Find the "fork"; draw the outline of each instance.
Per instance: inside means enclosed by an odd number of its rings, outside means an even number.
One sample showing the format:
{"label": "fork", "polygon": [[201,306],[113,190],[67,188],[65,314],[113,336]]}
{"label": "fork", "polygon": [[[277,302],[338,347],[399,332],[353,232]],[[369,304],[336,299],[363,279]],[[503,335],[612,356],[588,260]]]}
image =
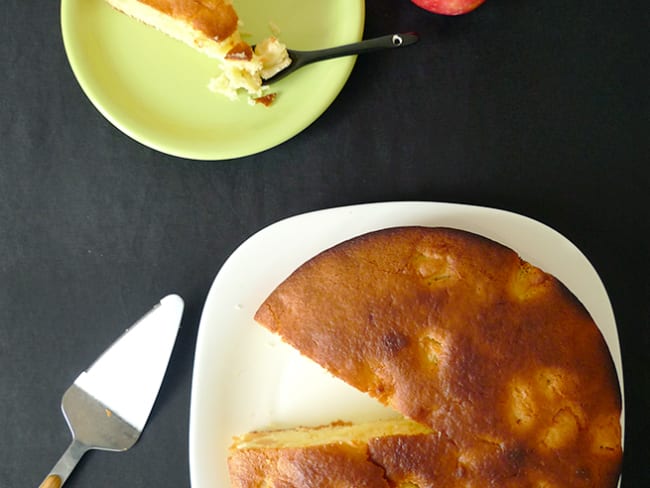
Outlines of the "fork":
{"label": "fork", "polygon": [[286,49],[291,60],[291,64],[287,67],[276,74],[264,80],[267,84],[275,82],[286,77],[306,65],[316,62],[350,55],[363,54],[381,50],[404,47],[411,45],[419,41],[419,37],[417,33],[412,32],[387,35],[358,42],[325,49],[306,51]]}

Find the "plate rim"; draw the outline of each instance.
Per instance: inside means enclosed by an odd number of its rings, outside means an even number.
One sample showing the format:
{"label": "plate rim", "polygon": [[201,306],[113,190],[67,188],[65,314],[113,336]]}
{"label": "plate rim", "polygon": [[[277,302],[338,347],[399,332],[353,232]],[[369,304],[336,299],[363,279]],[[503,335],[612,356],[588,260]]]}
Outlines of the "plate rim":
{"label": "plate rim", "polygon": [[[298,109],[291,112],[300,114],[300,120],[287,129],[262,142],[250,138],[236,148],[221,148],[217,145],[211,146],[210,150],[189,148],[181,144],[165,141],[165,132],[155,131],[155,137],[148,133],[142,133],[135,128],[133,124],[116,116],[110,108],[106,97],[98,93],[103,85],[93,82],[90,77],[92,70],[83,67],[86,63],[82,60],[74,41],[75,31],[72,21],[73,15],[71,11],[74,3],[82,0],[61,0],[60,9],[60,27],[64,50],[69,65],[76,80],[85,96],[102,116],[113,126],[132,140],[148,148],[170,156],[197,161],[211,161],[216,162],[239,159],[264,152],[285,143],[305,130],[324,114],[340,94],[352,73],[358,56],[350,56],[336,60],[341,75],[331,82],[332,89],[321,96],[319,104],[313,106],[313,109],[305,114]],[[365,0],[355,0],[354,4],[350,3],[351,8],[354,7],[359,20],[353,40],[362,40],[365,24]],[[232,103],[246,103],[243,99]],[[100,3],[105,0],[92,0]]]}
{"label": "plate rim", "polygon": [[[357,214],[365,212],[378,214],[387,211],[399,211],[404,213],[406,222],[411,220],[407,214],[409,210],[429,212],[432,220],[438,219],[445,212],[466,211],[471,214],[475,212],[474,219],[482,213],[525,225],[536,227],[567,247],[561,254],[571,253],[581,260],[580,266],[589,272],[591,284],[597,287],[600,295],[599,299],[605,298],[604,308],[599,311],[601,321],[594,320],[604,337],[611,355],[618,378],[622,404],[621,414],[622,440],[623,445],[625,438],[625,405],[624,382],[620,344],[620,337],[611,301],[602,280],[594,267],[581,250],[570,240],[550,226],[530,217],[507,210],[470,204],[421,201],[387,201],[334,207],[311,211],[294,215],[281,219],[262,228],[243,241],[226,259],[215,277],[206,298],[198,329],[192,379],[189,426],[189,446],[190,478],[193,486],[199,470],[196,457],[200,435],[199,421],[201,392],[198,388],[206,372],[201,367],[210,326],[211,303],[215,300],[215,293],[219,292],[218,287],[223,271],[229,269],[240,255],[247,252],[249,247],[258,245],[258,241],[263,242],[267,235],[282,226],[290,227],[302,224],[306,220],[338,214]],[[466,221],[455,227],[473,232],[471,223]],[[585,306],[590,314],[594,313],[579,293],[570,288]],[[364,229],[359,232],[347,232],[350,238],[368,231]],[[393,227],[401,225],[419,225],[407,223],[382,226],[375,229]],[[331,242],[321,246],[323,250],[332,246]],[[521,249],[513,248],[517,253],[525,255]],[[287,275],[294,269],[284,270]],[[363,227],[367,224],[359,224],[354,227]],[[271,289],[277,286],[279,282],[272,284]],[[502,242],[489,235],[487,237]]]}

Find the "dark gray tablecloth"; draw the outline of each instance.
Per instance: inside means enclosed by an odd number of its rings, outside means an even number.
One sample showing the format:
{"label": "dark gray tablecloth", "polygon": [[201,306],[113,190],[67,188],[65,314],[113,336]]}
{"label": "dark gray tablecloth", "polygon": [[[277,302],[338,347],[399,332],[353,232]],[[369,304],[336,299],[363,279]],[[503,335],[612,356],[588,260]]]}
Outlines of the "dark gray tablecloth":
{"label": "dark gray tablecloth", "polygon": [[125,454],[91,453],[69,480],[69,487],[188,487],[188,426],[194,347],[202,306],[212,280],[231,252],[250,235],[281,218],[316,209],[366,202],[409,200],[460,202],[507,209],[543,221],[573,241],[593,263],[610,295],[619,328],[624,366],[627,414],[624,487],[650,487],[648,464],[650,363],[648,260],[650,172],[648,168],[648,10],[645,4],[628,0],[621,2],[491,0],[472,14],[454,19],[431,15],[403,0],[368,0],[365,37],[406,30],[420,31],[422,42],[399,53],[381,53],[359,58],[349,82],[328,110],[306,130],[280,146],[256,155],[223,162],[195,162],[161,154],[131,140],[106,121],[85,97],[70,68],[62,45],[58,2],[4,1],[0,7],[0,350],[0,487],[36,487],[68,444],[68,432],[59,410],[60,396],[78,373],[125,327],[164,294],[175,291],[185,297],[187,310],[166,381],[147,429],[137,446]]}

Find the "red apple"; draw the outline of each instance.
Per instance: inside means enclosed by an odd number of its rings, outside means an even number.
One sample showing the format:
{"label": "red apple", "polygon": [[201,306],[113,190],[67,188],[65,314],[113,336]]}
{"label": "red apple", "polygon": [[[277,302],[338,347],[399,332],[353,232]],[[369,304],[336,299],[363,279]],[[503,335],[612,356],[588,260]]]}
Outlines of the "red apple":
{"label": "red apple", "polygon": [[472,11],[482,4],[486,0],[411,0],[413,3],[426,10],[434,13],[446,15],[460,15]]}

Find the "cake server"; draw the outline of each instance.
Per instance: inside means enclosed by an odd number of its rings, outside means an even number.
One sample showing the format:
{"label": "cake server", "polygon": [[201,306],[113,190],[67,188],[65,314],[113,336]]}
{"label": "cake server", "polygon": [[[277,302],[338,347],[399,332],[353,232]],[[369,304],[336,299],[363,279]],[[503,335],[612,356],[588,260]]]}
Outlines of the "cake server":
{"label": "cake server", "polygon": [[363,54],[388,49],[404,47],[411,45],[419,41],[419,35],[413,32],[401,33],[387,35],[354,43],[323,49],[308,51],[303,51],[287,49],[291,64],[276,74],[264,80],[266,84],[278,81],[306,65],[316,62],[345,56]]}
{"label": "cake server", "polygon": [[63,395],[61,406],[65,418],[72,434],[72,442],[40,486],[40,488],[58,488],[64,483],[82,456],[90,449],[113,451],[125,451],[136,443],[146,423],[161,385],[177,335],[184,307],[184,301],[177,295],[168,295],[119,337],[86,371],[82,372]]}

